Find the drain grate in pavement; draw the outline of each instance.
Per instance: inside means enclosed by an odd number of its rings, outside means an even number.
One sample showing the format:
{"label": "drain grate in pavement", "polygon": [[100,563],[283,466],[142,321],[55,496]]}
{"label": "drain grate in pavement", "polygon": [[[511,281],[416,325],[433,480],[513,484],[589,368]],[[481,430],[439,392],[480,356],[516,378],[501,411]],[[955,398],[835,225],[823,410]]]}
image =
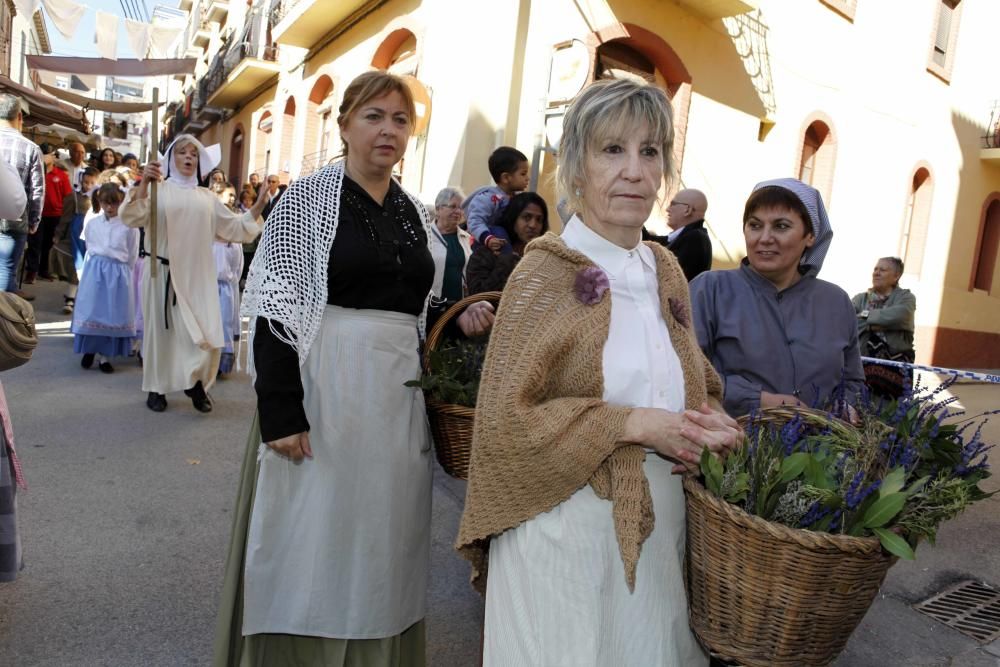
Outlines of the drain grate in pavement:
{"label": "drain grate in pavement", "polygon": [[965,581],[914,606],[915,609],[982,643],[988,643],[1000,637],[1000,592],[976,581]]}

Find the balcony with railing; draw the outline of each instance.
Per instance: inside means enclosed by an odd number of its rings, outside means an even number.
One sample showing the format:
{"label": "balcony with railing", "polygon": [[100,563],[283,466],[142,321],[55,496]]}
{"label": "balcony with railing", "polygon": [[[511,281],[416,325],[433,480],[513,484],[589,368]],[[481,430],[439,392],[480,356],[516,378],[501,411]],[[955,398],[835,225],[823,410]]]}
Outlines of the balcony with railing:
{"label": "balcony with railing", "polygon": [[232,38],[224,43],[210,65],[208,72],[198,87],[203,87],[205,104],[218,108],[230,108],[236,106],[253,92],[279,73],[280,67],[277,61],[277,47],[266,42],[266,20],[259,6],[249,14],[242,30],[233,34]]}
{"label": "balcony with railing", "polygon": [[980,153],[981,160],[988,161],[1000,164],[1000,100],[996,100],[991,104],[988,121],[985,126],[985,134],[983,135]]}
{"label": "balcony with railing", "polygon": [[308,175],[332,162],[333,158],[332,153],[329,149],[325,149],[309,154],[303,155],[303,162],[300,171],[300,177]]}
{"label": "balcony with railing", "polygon": [[333,3],[329,0],[276,0],[272,5],[271,14],[272,34],[275,41],[297,47],[310,48],[338,25],[353,16],[366,14],[385,0],[337,0]]}

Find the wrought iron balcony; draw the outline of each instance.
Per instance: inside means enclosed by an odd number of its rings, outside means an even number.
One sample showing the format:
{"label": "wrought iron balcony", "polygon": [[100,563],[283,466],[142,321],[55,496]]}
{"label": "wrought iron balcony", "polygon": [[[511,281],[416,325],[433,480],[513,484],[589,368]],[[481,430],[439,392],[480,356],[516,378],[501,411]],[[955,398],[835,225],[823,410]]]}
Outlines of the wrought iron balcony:
{"label": "wrought iron balcony", "polygon": [[225,43],[213,60],[205,77],[199,87],[203,86],[203,97],[206,104],[220,108],[230,108],[237,105],[256,89],[278,74],[280,68],[277,62],[277,46],[266,42],[267,31],[262,10],[256,7],[249,16],[242,30]]}
{"label": "wrought iron balcony", "polygon": [[333,158],[332,151],[328,149],[319,151],[303,156],[303,162],[300,171],[300,177],[308,175],[332,162]]}
{"label": "wrought iron balcony", "polygon": [[980,154],[981,160],[989,161],[1000,164],[1000,99],[992,103],[982,139]]}
{"label": "wrought iron balcony", "polygon": [[986,134],[982,137],[983,143],[982,147],[985,149],[995,149],[1000,148],[1000,99],[992,103],[989,114],[989,119],[986,125]]}

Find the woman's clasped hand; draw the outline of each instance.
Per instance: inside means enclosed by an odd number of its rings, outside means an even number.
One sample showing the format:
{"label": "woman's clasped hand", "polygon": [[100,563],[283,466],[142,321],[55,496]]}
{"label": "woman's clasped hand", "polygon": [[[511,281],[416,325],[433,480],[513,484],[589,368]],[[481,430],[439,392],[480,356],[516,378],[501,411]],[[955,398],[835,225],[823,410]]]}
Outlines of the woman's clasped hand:
{"label": "woman's clasped hand", "polygon": [[659,454],[676,464],[672,471],[676,473],[696,472],[703,450],[707,449],[715,455],[724,457],[743,443],[743,432],[736,421],[724,412],[717,411],[704,402],[698,409],[675,412],[653,408],[638,408],[634,410],[626,423],[626,439],[653,449]]}

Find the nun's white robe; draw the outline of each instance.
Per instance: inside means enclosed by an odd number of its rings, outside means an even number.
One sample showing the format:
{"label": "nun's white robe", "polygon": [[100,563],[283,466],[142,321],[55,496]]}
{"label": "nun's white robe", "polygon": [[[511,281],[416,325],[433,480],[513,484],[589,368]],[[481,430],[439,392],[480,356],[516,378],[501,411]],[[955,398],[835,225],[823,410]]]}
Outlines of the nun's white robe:
{"label": "nun's white robe", "polygon": [[[191,388],[200,380],[207,390],[214,382],[224,341],[212,244],[216,238],[239,243],[251,242],[260,232],[261,226],[251,213],[236,214],[225,207],[212,192],[204,188],[179,186],[169,179],[158,185],[158,218],[156,256],[159,269],[156,279],[149,274],[154,257],[147,258],[143,271],[142,307],[145,326],[143,342],[143,391],[164,394]],[[128,227],[147,227],[143,249],[152,256],[149,232],[150,197],[135,199],[137,188],[131,191],[119,214]]]}

